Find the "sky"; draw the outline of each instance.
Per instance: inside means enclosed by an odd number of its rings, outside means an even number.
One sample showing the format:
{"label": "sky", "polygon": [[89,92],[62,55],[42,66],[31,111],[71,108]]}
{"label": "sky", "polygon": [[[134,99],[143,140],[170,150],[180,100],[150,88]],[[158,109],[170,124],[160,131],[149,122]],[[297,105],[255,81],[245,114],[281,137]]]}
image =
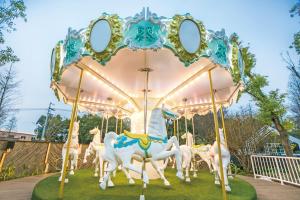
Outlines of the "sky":
{"label": "sky", "polygon": [[[57,0],[29,1],[25,0],[27,17],[26,23],[21,20],[16,20],[17,31],[5,35],[7,45],[11,46],[21,61],[14,65],[18,74],[17,78],[21,81],[20,90],[20,100],[17,106],[20,110],[16,115],[18,120],[17,131],[33,132],[37,120],[41,114],[46,114],[46,110],[24,110],[24,108],[47,108],[50,101],[54,103],[56,108],[71,109],[69,106],[57,101],[53,92],[50,88],[50,62],[51,50],[58,41],[64,39],[70,26],[75,29],[85,28],[89,25],[90,21],[97,18],[104,12],[117,14],[123,18],[134,15],[141,11],[143,7],[149,7],[151,11],[161,16],[171,17],[176,14],[190,13],[193,17],[202,21],[207,29],[216,31],[224,28],[228,36],[235,31],[244,43],[251,45],[251,51],[256,55],[257,61],[255,72],[268,76],[270,85],[266,90],[279,88],[283,92],[287,92],[289,74],[280,55],[288,50],[296,61],[296,56],[293,50],[289,49],[293,38],[293,34],[299,31],[299,19],[290,18],[289,11],[296,1],[292,0],[182,0],[104,0]],[[250,97],[244,96],[235,107],[249,103]],[[70,112],[56,111],[58,113],[68,116]]]}

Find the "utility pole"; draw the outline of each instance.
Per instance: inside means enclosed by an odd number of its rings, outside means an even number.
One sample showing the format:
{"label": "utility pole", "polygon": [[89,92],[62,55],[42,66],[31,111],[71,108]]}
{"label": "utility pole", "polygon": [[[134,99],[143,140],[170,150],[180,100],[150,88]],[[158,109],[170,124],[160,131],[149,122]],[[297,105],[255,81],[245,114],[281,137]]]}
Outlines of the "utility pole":
{"label": "utility pole", "polygon": [[42,139],[44,142],[45,138],[45,134],[48,122],[49,115],[52,113],[50,112],[56,110],[54,109],[50,106],[55,105],[51,102],[50,101],[49,106],[47,112],[46,118],[43,128],[41,137],[41,141]]}

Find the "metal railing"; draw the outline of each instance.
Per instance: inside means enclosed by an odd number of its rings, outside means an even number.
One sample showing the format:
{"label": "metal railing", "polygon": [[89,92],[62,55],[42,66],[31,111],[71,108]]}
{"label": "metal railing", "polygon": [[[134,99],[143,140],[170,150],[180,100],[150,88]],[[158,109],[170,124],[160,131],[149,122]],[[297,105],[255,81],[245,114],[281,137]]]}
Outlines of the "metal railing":
{"label": "metal railing", "polygon": [[282,185],[285,183],[294,184],[292,185],[300,186],[300,158],[296,157],[271,156],[255,155],[251,155],[251,162],[254,175],[254,178],[259,178],[279,181]]}

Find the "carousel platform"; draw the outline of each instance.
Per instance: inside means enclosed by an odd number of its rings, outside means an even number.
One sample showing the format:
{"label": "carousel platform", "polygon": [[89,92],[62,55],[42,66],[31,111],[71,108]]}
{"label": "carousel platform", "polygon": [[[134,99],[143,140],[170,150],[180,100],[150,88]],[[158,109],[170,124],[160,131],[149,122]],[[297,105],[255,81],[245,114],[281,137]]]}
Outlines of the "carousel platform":
{"label": "carousel platform", "polygon": [[[222,199],[221,192],[221,187],[214,185],[214,179],[213,175],[206,171],[199,172],[197,178],[192,178],[192,182],[188,183],[178,180],[175,176],[175,170],[166,170],[166,176],[172,185],[169,187],[164,186],[161,180],[151,180],[146,190],[145,195],[147,200],[217,200]],[[87,200],[91,199],[96,200],[96,199],[103,200],[130,200],[139,199],[139,195],[141,191],[141,180],[136,180],[136,185],[128,185],[124,174],[119,172],[113,180],[115,187],[106,189],[105,191],[101,190],[98,185],[98,178],[92,177],[92,170],[87,169],[77,171],[75,175],[69,178],[69,183],[65,185],[64,200],[80,200],[84,199]],[[39,182],[34,188],[32,196],[32,200],[58,199],[58,190],[59,188],[58,175],[53,175]],[[234,180],[230,180],[232,190],[229,194],[229,200],[257,200],[256,190],[247,182],[236,177]]]}

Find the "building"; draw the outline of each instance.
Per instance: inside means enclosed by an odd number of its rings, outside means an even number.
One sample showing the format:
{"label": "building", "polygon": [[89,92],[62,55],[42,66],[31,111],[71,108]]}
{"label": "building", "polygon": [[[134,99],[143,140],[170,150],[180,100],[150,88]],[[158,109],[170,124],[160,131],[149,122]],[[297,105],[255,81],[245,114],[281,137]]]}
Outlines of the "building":
{"label": "building", "polygon": [[9,132],[4,130],[0,130],[0,140],[4,140],[21,141],[33,141],[31,140],[35,139],[36,135],[32,133],[18,132],[13,132],[15,131]]}

